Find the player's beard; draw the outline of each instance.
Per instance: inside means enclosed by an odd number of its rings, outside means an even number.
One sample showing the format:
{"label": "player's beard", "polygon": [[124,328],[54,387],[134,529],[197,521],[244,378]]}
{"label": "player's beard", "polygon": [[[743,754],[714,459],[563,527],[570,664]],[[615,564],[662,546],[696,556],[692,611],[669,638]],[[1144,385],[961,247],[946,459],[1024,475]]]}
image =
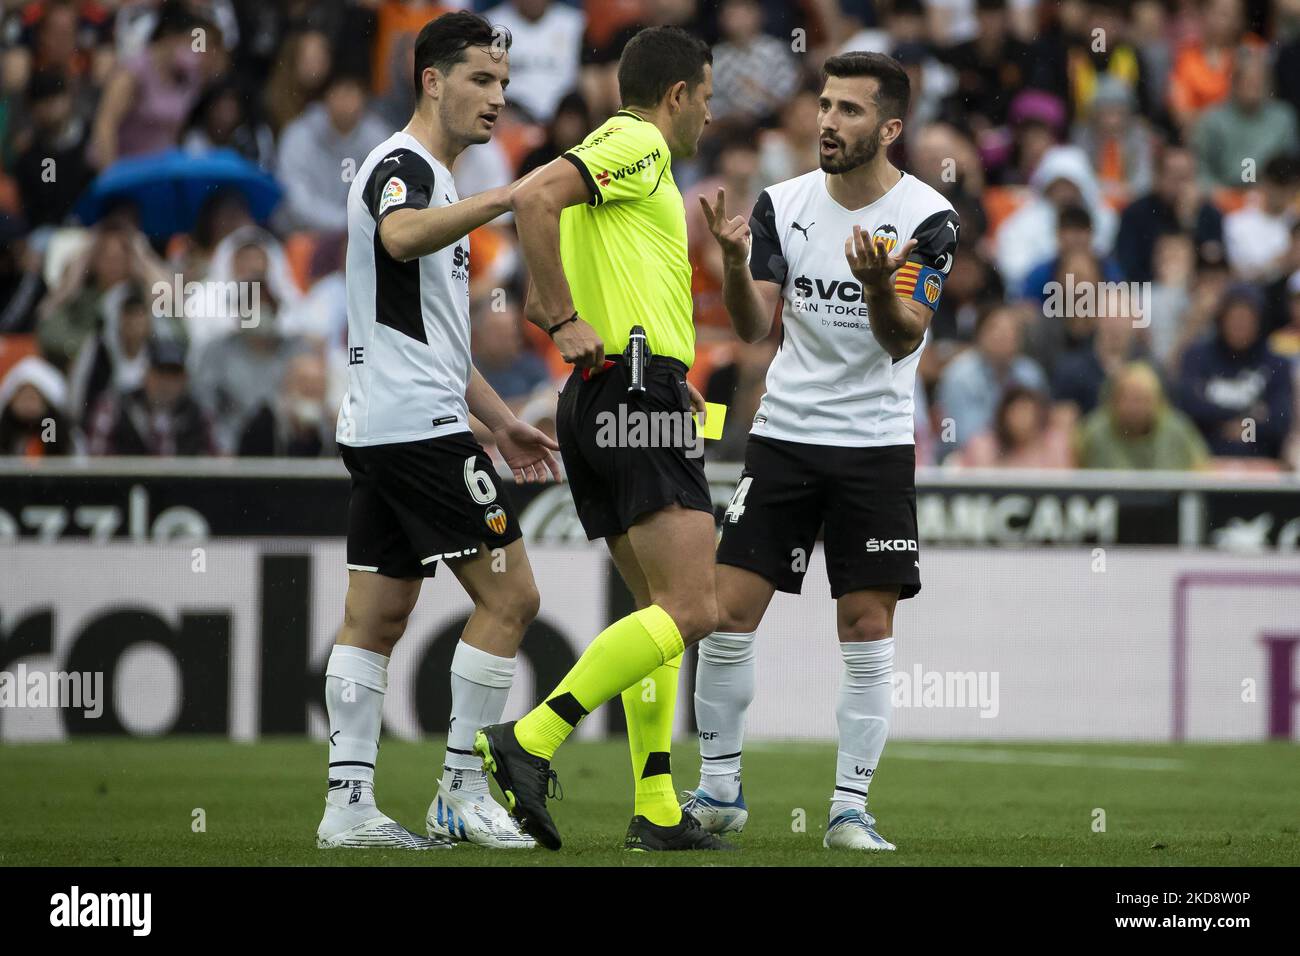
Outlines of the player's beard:
{"label": "player's beard", "polygon": [[820,157],[820,167],[823,172],[834,174],[844,174],[873,161],[880,149],[883,122],[869,136],[857,143],[850,149],[840,137],[831,135],[840,147],[838,156],[832,158]]}

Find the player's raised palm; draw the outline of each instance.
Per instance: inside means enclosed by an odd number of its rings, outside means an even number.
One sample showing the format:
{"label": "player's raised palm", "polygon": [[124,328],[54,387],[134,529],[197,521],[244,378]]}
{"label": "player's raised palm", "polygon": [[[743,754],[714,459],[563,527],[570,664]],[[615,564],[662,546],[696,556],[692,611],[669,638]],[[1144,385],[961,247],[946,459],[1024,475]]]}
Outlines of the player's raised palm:
{"label": "player's raised palm", "polygon": [[498,450],[505,462],[511,469],[518,483],[545,482],[549,473],[557,481],[560,477],[559,469],[553,452],[559,449],[558,443],[537,428],[516,419],[509,424],[494,432]]}
{"label": "player's raised palm", "polygon": [[699,197],[710,231],[721,246],[724,256],[730,259],[745,259],[748,255],[750,244],[750,228],[745,218],[741,216],[727,218],[725,203],[725,189],[720,187],[717,192],[716,203],[712,206],[704,195]]}
{"label": "player's raised palm", "polygon": [[865,239],[860,226],[855,226],[852,236],[845,240],[845,255],[854,276],[866,288],[887,289],[894,275],[902,266],[917,243],[916,239],[910,239],[900,250],[897,255],[891,255],[882,242],[873,242]]}

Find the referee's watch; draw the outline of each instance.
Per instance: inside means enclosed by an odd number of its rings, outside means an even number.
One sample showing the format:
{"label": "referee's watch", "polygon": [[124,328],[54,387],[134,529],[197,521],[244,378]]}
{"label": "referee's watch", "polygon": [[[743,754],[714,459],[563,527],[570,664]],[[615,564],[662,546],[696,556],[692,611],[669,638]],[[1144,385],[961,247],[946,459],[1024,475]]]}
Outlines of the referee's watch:
{"label": "referee's watch", "polygon": [[550,336],[553,337],[556,331],[563,326],[572,322],[576,322],[579,317],[576,309],[570,317],[559,322],[544,331]]}

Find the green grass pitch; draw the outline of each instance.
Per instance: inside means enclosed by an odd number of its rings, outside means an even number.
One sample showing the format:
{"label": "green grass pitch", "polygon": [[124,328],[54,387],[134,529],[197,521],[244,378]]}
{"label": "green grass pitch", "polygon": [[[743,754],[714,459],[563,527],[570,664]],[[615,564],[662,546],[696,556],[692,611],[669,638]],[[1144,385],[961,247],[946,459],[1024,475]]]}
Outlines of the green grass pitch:
{"label": "green grass pitch", "polygon": [[[566,793],[553,812],[566,842],[562,851],[491,851],[469,846],[428,853],[315,849],[314,834],[323,802],[325,746],[286,738],[241,745],[220,739],[83,740],[60,745],[0,745],[0,866],[31,865],[417,865],[421,866],[586,865],[1025,865],[1029,866],[1294,865],[1300,858],[1300,755],[1294,745],[934,744],[897,740],[887,748],[871,798],[881,831],[900,848],[893,854],[860,855],[821,848],[835,748],[827,743],[756,743],[746,751],[746,794],[752,817],[735,854],[631,854],[618,849],[631,811],[631,782],[625,745],[619,741],[567,744],[555,762]],[[385,740],[376,781],[381,805],[391,816],[421,833],[443,742],[433,739],[421,744]],[[693,785],[697,766],[692,743],[677,744],[678,789]],[[203,810],[206,832],[194,832],[195,811]]]}

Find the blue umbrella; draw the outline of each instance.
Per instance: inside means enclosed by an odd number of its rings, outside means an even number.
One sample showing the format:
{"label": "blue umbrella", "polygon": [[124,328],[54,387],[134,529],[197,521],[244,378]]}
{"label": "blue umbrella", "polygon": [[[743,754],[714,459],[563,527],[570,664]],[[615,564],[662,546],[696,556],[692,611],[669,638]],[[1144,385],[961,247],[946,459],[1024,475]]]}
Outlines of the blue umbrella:
{"label": "blue umbrella", "polygon": [[221,149],[198,154],[172,149],[143,156],[120,160],[103,171],[80,198],[74,211],[83,224],[94,224],[121,201],[133,202],[139,211],[141,230],[152,237],[166,238],[176,233],[192,231],[203,203],[216,192],[233,188],[246,198],[252,215],[260,223],[264,223],[280,200],[283,189],[272,176],[234,151]]}

